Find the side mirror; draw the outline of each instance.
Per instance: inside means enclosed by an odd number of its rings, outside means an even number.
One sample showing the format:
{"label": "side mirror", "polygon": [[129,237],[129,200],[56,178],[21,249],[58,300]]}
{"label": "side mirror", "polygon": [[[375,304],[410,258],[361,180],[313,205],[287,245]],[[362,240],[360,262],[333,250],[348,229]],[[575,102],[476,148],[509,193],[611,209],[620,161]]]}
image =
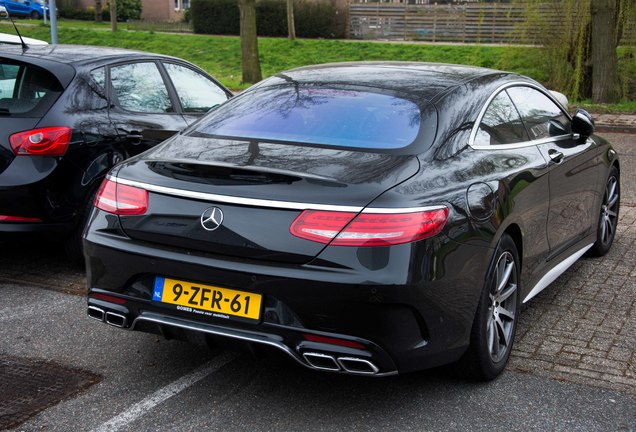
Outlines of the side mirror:
{"label": "side mirror", "polygon": [[573,133],[578,134],[582,137],[587,138],[593,134],[595,129],[595,125],[593,120],[590,114],[586,111],[582,109],[577,109],[572,119],[572,129]]}

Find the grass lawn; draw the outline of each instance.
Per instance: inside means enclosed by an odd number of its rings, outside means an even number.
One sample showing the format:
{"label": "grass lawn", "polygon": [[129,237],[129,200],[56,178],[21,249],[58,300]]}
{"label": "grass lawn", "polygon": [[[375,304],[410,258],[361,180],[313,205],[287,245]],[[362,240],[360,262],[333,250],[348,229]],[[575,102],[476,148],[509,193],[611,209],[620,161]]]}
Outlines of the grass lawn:
{"label": "grass lawn", "polygon": [[[368,60],[426,61],[473,65],[517,72],[545,83],[548,79],[546,60],[539,47],[463,45],[434,45],[428,44],[302,39],[291,41],[285,38],[268,38],[262,37],[258,39],[263,76],[267,77],[283,70],[305,65],[334,62]],[[240,42],[238,37],[185,34],[171,34],[142,31],[126,31],[126,23],[120,23],[120,31],[114,33],[109,31],[110,23],[64,20],[60,19],[58,27],[58,43],[109,46],[143,50],[180,57],[198,65],[209,72],[231,89],[242,89],[248,86],[241,83]],[[25,36],[50,41],[50,28],[42,25],[40,21],[19,20],[21,34]],[[597,111],[636,112],[636,101],[608,106],[593,106]],[[5,26],[9,22],[3,20],[0,31],[11,34],[14,30]],[[584,101],[576,104],[585,107],[593,107]]]}

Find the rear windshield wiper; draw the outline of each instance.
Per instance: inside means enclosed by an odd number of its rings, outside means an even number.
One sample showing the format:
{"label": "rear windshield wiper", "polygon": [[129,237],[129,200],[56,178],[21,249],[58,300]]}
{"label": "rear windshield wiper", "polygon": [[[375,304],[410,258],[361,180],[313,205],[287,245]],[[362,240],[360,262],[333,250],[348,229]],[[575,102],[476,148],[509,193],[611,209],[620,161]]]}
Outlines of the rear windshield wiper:
{"label": "rear windshield wiper", "polygon": [[8,109],[4,108],[0,108],[0,115],[10,115],[11,113]]}

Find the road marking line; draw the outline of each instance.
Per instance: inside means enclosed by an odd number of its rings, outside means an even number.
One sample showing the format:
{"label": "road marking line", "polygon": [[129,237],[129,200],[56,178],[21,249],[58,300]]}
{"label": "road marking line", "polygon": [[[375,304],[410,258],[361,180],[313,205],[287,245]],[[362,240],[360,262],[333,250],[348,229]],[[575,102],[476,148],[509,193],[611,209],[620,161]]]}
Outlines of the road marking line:
{"label": "road marking line", "polygon": [[116,431],[149,413],[150,410],[171,397],[176,395],[204,378],[220,369],[223,366],[236,358],[236,354],[227,353],[223,353],[186,375],[174,381],[134,405],[127,410],[112,418],[98,427],[93,429],[92,432],[109,432]]}

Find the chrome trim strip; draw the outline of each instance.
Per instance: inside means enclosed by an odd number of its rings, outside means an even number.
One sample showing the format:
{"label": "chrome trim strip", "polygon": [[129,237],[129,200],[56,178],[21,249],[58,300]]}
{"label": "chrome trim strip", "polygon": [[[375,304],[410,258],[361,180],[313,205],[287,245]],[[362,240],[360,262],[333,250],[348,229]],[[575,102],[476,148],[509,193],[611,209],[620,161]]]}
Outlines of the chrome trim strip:
{"label": "chrome trim strip", "polygon": [[556,140],[556,138],[567,139],[572,138],[572,134],[560,137],[530,141],[512,144],[485,146],[475,146],[474,141],[480,124],[487,109],[494,98],[502,91],[510,87],[524,86],[533,88],[545,95],[557,105],[567,117],[571,120],[571,117],[567,111],[563,109],[562,105],[548,92],[544,92],[545,89],[535,84],[523,81],[516,81],[507,83],[497,88],[489,97],[480,111],[471,131],[469,139],[469,146],[475,149],[485,150],[486,149],[497,149],[516,148],[536,145],[544,142]]}
{"label": "chrome trim strip", "polygon": [[119,178],[111,178],[110,179],[118,183],[141,188],[154,192],[170,195],[220,203],[259,207],[273,208],[293,210],[303,210],[307,209],[331,211],[338,211],[358,213],[362,211],[363,207],[357,206],[346,206],[303,203],[249,198],[238,197],[191,191],[161,186]]}
{"label": "chrome trim strip", "polygon": [[312,210],[335,211],[357,213],[381,213],[385,214],[406,213],[410,213],[443,209],[444,205],[432,206],[397,208],[366,208],[359,206],[329,205],[327,204],[307,203],[283,201],[238,197],[185,190],[155,185],[146,183],[108,176],[108,179],[114,182],[130,186],[142,188],[150,191],[169,195],[219,203],[258,207],[272,208],[292,210]]}
{"label": "chrome trim strip", "polygon": [[[288,355],[302,365],[310,369],[315,369],[307,363],[281,341],[274,341],[265,336],[254,334],[248,334],[244,331],[227,329],[220,328],[212,325],[186,322],[181,320],[150,312],[145,312],[136,318],[129,329],[134,330],[137,322],[147,322],[162,325],[168,325],[188,330],[197,331],[210,334],[266,345],[279,349]],[[399,372],[395,371],[380,373],[373,375],[378,377],[395,375]]]}
{"label": "chrome trim strip", "polygon": [[478,145],[471,145],[472,148],[476,150],[483,150],[506,149],[511,149],[520,148],[538,145],[551,142],[558,141],[568,140],[572,139],[576,140],[575,134],[569,134],[560,136],[540,139],[536,140],[520,142],[520,143],[507,144],[485,145],[482,146]]}
{"label": "chrome trim strip", "polygon": [[523,304],[527,302],[539,293],[555,280],[571,266],[588,250],[593,246],[593,243],[586,246],[574,253],[554,267],[539,280],[523,301]]}
{"label": "chrome trim strip", "polygon": [[408,208],[377,208],[369,207],[362,209],[362,213],[386,214],[407,213],[411,213],[438,210],[448,208],[443,205],[438,205],[436,206],[410,207]]}

